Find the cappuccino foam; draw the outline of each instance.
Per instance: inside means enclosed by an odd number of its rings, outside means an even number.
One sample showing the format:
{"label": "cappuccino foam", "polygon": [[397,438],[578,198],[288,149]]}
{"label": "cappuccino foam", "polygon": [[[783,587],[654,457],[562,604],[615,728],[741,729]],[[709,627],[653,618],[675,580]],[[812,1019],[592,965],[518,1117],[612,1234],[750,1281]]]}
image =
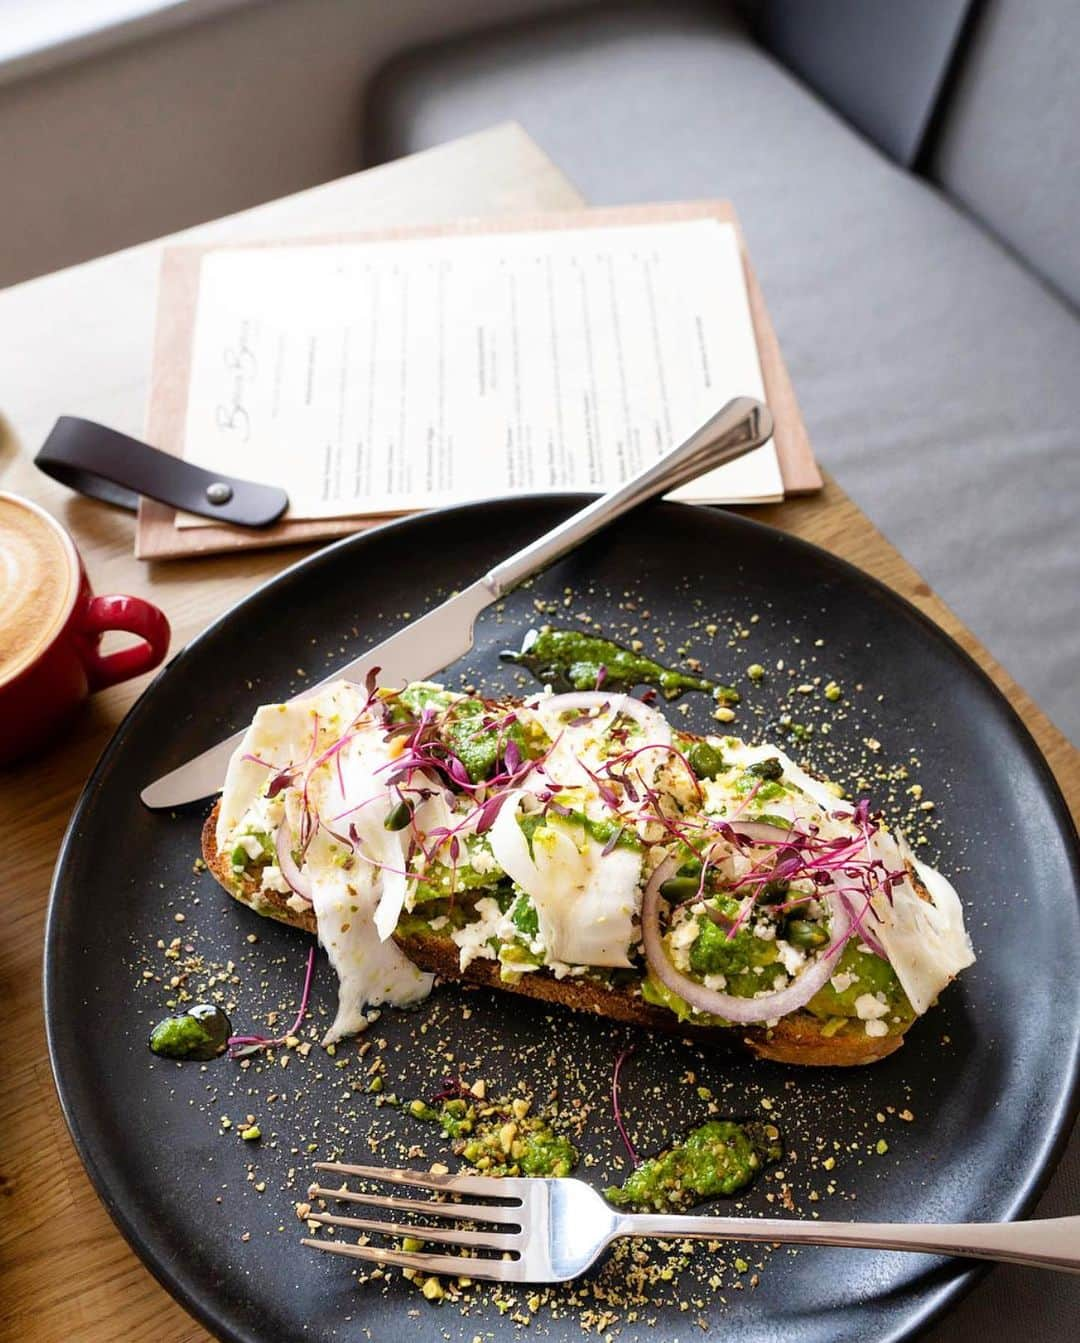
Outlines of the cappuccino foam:
{"label": "cappuccino foam", "polygon": [[37,511],[15,497],[0,495],[0,683],[9,680],[30,663],[52,640],[61,627],[69,609],[77,579],[70,552],[61,532]]}

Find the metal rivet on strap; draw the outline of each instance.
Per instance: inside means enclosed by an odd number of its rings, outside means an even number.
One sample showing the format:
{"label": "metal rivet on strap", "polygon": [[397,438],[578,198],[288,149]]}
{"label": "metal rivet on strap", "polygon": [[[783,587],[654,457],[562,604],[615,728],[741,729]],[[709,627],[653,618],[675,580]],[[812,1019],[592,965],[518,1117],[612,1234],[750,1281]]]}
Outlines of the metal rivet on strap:
{"label": "metal rivet on strap", "polygon": [[229,502],[233,496],[233,489],[226,482],[214,482],[207,487],[205,492],[208,502],[214,505],[223,505]]}

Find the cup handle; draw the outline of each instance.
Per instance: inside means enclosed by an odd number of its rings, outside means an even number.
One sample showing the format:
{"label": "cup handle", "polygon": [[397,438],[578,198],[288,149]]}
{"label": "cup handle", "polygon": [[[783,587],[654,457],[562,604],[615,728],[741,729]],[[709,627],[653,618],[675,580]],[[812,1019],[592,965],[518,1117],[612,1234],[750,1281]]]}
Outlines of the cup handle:
{"label": "cup handle", "polygon": [[159,608],[141,598],[125,595],[110,595],[91,597],[83,622],[84,631],[94,639],[107,631],[124,631],[137,635],[141,642],[104,656],[100,655],[94,647],[87,650],[86,665],[89,689],[93,692],[134,677],[159,665],[167,654],[170,640],[170,628],[166,617]]}

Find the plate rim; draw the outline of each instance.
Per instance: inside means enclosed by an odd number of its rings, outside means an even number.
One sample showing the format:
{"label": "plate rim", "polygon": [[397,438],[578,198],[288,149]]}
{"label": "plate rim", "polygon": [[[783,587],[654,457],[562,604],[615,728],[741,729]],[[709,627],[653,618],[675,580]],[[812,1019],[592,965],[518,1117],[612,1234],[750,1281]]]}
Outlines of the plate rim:
{"label": "plate rim", "polygon": [[[79,825],[113,756],[121,749],[137,713],[175,666],[228,623],[239,609],[305,570],[318,567],[339,551],[363,546],[386,532],[496,508],[523,511],[552,503],[565,504],[567,514],[601,496],[593,491],[557,494],[533,492],[452,505],[385,521],[313,550],[262,581],[223,611],[172,655],[135,699],[106,742],[75,803],[61,839],[50,880],[43,940],[42,1003],[48,1056],[54,1088],[71,1141],[97,1195],[120,1233],[152,1276],[191,1315],[224,1343],[260,1343],[256,1335],[239,1331],[216,1310],[214,1300],[189,1286],[167,1255],[155,1252],[124,1207],[116,1200],[76,1114],[63,1076],[62,1043],[56,1035],[55,968],[59,930],[62,874]],[[1049,762],[1023,719],[990,675],[956,639],[901,593],[852,562],[811,541],[730,509],[664,500],[647,503],[644,508],[681,514],[688,512],[755,531],[839,568],[843,575],[872,592],[948,647],[991,695],[1032,758],[1064,835],[1071,839],[1071,863],[1080,893],[1080,834]],[[1025,1217],[1041,1196],[1057,1168],[1080,1113],[1080,1031],[1067,1067],[1057,1120],[1040,1166],[1026,1178],[1012,1202],[1007,1221]],[[958,1263],[945,1281],[928,1287],[910,1317],[879,1343],[901,1343],[915,1338],[962,1300],[994,1268],[991,1262]]]}

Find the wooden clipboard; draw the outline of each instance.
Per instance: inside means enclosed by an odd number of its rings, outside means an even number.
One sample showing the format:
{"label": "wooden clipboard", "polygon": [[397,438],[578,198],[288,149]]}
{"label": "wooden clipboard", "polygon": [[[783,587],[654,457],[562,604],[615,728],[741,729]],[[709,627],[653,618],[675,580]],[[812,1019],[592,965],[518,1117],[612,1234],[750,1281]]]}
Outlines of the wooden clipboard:
{"label": "wooden clipboard", "polygon": [[[775,332],[732,205],[726,201],[710,200],[578,210],[459,220],[453,224],[231,244],[239,247],[314,246],[330,243],[398,240],[424,237],[609,227],[711,218],[734,223],[740,240],[749,301],[767,400],[775,422],[774,438],[785,494],[807,493],[821,488],[822,481]],[[202,256],[224,244],[167,247],[162,256],[157,321],[146,428],[146,441],[165,451],[181,456]],[[387,515],[284,521],[259,530],[227,526],[176,528],[174,508],[144,498],[140,501],[135,546],[138,559],[153,560],[308,542],[344,536],[387,520]]]}

